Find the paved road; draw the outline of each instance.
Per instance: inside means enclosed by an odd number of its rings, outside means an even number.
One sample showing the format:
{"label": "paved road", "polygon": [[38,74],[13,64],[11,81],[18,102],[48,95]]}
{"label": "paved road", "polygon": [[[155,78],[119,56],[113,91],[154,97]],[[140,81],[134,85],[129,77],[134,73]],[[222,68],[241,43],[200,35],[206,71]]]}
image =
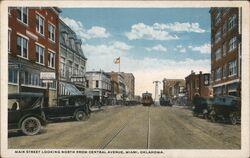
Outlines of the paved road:
{"label": "paved road", "polygon": [[234,126],[229,124],[219,123],[212,123],[200,118],[193,117],[191,111],[185,108],[177,107],[145,107],[141,105],[128,107],[121,106],[109,108],[92,114],[89,120],[82,122],[71,121],[52,123],[47,126],[39,135],[33,136],[24,136],[17,133],[10,133],[8,141],[9,148],[41,148],[39,149],[46,148],[94,149],[240,149],[241,126],[239,125]]}

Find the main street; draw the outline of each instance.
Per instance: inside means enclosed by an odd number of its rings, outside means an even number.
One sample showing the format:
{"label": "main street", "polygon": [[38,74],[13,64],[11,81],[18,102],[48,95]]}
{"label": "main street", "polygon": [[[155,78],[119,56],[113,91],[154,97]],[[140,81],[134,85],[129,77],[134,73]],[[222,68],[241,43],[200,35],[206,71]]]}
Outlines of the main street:
{"label": "main street", "polygon": [[233,125],[222,123],[212,123],[201,118],[193,117],[191,111],[187,108],[178,106],[170,107],[162,107],[156,106],[147,107],[140,105],[127,107],[125,106],[113,106],[105,107],[104,110],[92,113],[90,119],[82,122],[72,121],[50,123],[39,135],[31,136],[25,136],[15,132],[9,134],[8,143],[8,148],[30,148],[35,149],[54,148],[61,149],[65,148],[74,149],[240,149],[240,145],[241,129],[240,125],[233,126]]}

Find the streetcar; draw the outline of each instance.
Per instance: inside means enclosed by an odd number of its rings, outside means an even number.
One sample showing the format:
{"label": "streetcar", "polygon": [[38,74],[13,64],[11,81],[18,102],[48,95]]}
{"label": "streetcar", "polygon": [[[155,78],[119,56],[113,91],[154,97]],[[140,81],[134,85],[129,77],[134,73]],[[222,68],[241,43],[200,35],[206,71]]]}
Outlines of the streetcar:
{"label": "streetcar", "polygon": [[142,93],[142,105],[145,106],[151,106],[153,104],[152,93],[151,93],[145,92],[147,93]]}

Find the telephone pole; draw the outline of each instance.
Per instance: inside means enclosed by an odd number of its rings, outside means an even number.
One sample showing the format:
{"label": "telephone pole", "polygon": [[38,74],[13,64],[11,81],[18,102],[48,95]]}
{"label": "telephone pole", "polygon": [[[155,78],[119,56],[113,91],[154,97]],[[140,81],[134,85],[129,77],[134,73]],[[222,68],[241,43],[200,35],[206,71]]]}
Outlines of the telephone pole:
{"label": "telephone pole", "polygon": [[153,81],[153,84],[155,84],[155,96],[154,101],[156,102],[158,99],[158,84],[162,82],[158,81]]}

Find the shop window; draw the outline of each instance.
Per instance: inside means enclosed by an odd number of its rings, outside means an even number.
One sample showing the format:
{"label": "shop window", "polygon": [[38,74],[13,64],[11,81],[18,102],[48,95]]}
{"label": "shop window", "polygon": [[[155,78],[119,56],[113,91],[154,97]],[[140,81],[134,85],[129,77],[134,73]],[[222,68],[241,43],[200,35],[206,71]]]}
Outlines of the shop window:
{"label": "shop window", "polygon": [[16,70],[9,69],[8,74],[8,79],[9,83],[17,83],[17,77],[18,71]]}

